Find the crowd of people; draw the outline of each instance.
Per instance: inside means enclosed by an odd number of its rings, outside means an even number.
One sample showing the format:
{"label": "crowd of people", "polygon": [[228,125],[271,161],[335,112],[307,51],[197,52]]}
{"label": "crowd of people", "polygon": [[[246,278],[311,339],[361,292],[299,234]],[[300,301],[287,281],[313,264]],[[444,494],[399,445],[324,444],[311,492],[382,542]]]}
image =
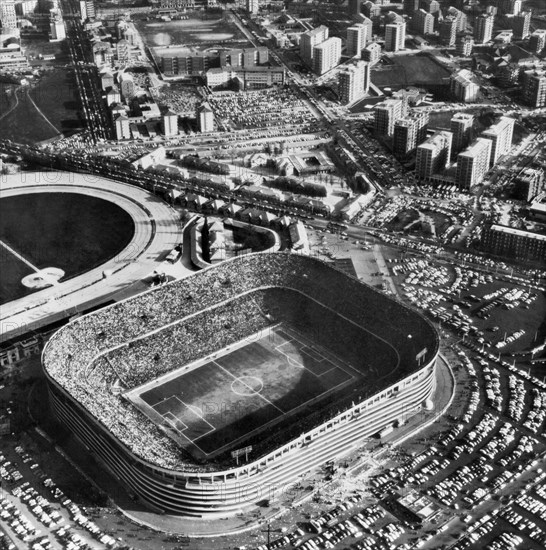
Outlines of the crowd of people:
{"label": "crowd of people", "polygon": [[209,97],[209,102],[217,117],[236,129],[248,129],[300,124],[309,124],[314,122],[314,117],[303,100],[296,95],[289,87],[254,91],[237,94],[214,94]]}
{"label": "crowd of people", "polygon": [[[406,376],[416,367],[416,353],[428,346],[427,361],[435,353],[438,345],[436,333],[427,321],[405,306],[312,258],[286,253],[262,253],[238,257],[184,279],[167,284],[74,321],[53,336],[46,348],[44,366],[49,375],[80,403],[118,439],[143,459],[163,467],[185,471],[206,470],[208,466],[199,466],[149,419],[114,389],[116,383],[124,391],[151,380],[188,362],[201,358],[240,340],[273,322],[286,321],[311,338],[319,338],[321,343],[348,362],[366,367],[366,354],[386,353],[384,360],[391,365],[389,383]],[[272,287],[296,290],[285,300],[270,295]],[[391,347],[381,347],[372,334],[379,334]],[[325,323],[325,317],[338,311],[344,316]],[[395,363],[390,348],[397,354]]]}
{"label": "crowd of people", "polygon": [[262,300],[263,291],[256,291],[235,298],[226,304],[203,311],[195,316],[184,318],[179,322],[163,330],[119,348],[108,355],[110,362],[114,367],[124,386],[128,389],[141,385],[162,375],[213,353],[243,339],[249,335],[268,326],[270,322],[261,312],[259,304]]}

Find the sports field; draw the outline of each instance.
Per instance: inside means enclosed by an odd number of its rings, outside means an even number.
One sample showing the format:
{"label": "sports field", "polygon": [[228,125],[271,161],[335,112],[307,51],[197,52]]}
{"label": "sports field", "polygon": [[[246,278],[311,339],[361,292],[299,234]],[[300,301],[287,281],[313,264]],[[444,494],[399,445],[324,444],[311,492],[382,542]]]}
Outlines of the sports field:
{"label": "sports field", "polygon": [[436,61],[429,55],[401,55],[389,57],[390,64],[386,65],[377,65],[372,72],[372,79],[374,84],[380,88],[390,87],[396,90],[409,86],[445,85],[449,84],[450,71]]}
{"label": "sports field", "polygon": [[[73,193],[55,193],[51,192],[8,196],[0,200],[0,258],[2,262],[2,276],[0,280],[0,305],[25,296],[34,291],[22,285],[21,280],[24,276],[47,267],[61,268],[65,273],[65,278],[74,277],[104,263],[126,247],[134,235],[135,226],[130,214],[112,202],[86,195]],[[13,254],[9,248],[20,256]]]}
{"label": "sports field", "polygon": [[300,411],[313,402],[349,384],[362,374],[284,324],[249,338],[218,354],[171,373],[128,392],[126,396],[150,418],[168,430],[170,436],[189,451],[201,455],[211,455],[230,447],[237,448],[237,442],[275,422]]}
{"label": "sports field", "polygon": [[209,44],[221,44],[227,41],[233,47],[249,44],[244,35],[237,26],[230,18],[214,17],[199,17],[195,16],[185,20],[178,20],[166,22],[157,20],[151,21],[136,20],[135,25],[145,43],[149,46],[162,48],[183,45],[193,45],[199,47]]}

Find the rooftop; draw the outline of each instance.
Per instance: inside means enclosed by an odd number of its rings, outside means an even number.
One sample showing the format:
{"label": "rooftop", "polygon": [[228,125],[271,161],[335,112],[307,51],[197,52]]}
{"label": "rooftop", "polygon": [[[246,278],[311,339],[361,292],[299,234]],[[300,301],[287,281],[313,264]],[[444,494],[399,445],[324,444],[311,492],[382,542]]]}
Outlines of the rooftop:
{"label": "rooftop", "polygon": [[509,234],[516,236],[523,237],[540,241],[546,241],[546,235],[514,228],[495,224],[491,226],[491,230],[499,232]]}

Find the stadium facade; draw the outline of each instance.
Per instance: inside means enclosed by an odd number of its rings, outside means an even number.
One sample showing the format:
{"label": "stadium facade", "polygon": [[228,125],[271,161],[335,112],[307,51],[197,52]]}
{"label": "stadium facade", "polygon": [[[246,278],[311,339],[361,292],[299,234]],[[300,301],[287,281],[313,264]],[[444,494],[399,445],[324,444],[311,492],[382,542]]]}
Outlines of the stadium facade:
{"label": "stadium facade", "polygon": [[[43,351],[43,365],[48,383],[50,402],[55,415],[128,490],[150,508],[163,513],[212,518],[235,514],[254,502],[272,500],[296,482],[302,474],[344,454],[391,423],[401,423],[420,410],[433,395],[439,342],[435,328],[419,313],[313,258],[284,253],[264,254],[244,255],[72,321],[53,336]],[[177,353],[195,360],[241,339],[241,334],[255,333],[254,315],[268,323],[280,321],[302,329],[347,361],[361,364],[364,376],[333,399],[318,402],[314,409],[286,419],[207,460],[182,450],[165,432],[123,398],[123,391],[156,378],[163,367],[166,373],[171,368],[160,361],[153,372],[139,371],[138,361],[132,362],[131,350],[144,341],[148,347],[162,334],[161,347],[168,347],[173,327],[205,334],[205,338],[189,343],[176,338]],[[373,341],[381,341],[390,354],[384,369],[375,363],[373,375],[366,373],[367,355],[374,355]],[[253,445],[247,462],[236,464],[231,451]],[[230,313],[228,324],[223,312],[227,306]]]}

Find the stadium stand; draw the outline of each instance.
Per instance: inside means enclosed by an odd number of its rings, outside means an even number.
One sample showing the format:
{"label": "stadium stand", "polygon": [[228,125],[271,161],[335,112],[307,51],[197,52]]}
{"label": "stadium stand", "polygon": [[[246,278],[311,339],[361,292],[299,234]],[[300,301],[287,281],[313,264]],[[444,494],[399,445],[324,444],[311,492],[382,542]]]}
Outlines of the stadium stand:
{"label": "stadium stand", "polygon": [[[415,311],[315,259],[286,253],[261,253],[238,257],[72,321],[52,337],[44,349],[43,360],[52,406],[59,420],[71,429],[120,480],[149,507],[171,513],[204,516],[238,512],[245,506],[262,498],[265,488],[295,481],[300,474],[342,453],[350,444],[419,409],[434,390],[434,367],[438,351],[438,335],[430,323]],[[250,436],[243,444],[252,446],[252,462],[235,467],[229,448],[210,458],[192,454],[124,397],[124,393],[279,322],[295,327],[307,338],[320,344],[364,374],[341,392],[332,393],[296,418],[288,416],[266,432]],[[371,356],[380,368],[370,376],[365,377]]]}

